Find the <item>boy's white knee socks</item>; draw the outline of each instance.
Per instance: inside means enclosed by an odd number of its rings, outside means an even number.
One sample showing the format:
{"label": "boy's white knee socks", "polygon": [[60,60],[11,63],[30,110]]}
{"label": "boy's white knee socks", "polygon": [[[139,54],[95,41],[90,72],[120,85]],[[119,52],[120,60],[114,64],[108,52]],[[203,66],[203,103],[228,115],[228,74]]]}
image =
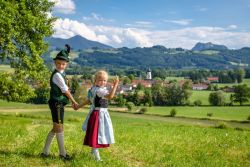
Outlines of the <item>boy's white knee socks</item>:
{"label": "boy's white knee socks", "polygon": [[64,133],[62,132],[60,133],[56,133],[57,141],[60,153],[60,155],[65,156],[66,156],[66,151],[64,145]]}
{"label": "boy's white knee socks", "polygon": [[51,131],[48,133],[48,135],[44,146],[43,153],[47,155],[49,154],[49,152],[50,146],[55,135],[55,133]]}

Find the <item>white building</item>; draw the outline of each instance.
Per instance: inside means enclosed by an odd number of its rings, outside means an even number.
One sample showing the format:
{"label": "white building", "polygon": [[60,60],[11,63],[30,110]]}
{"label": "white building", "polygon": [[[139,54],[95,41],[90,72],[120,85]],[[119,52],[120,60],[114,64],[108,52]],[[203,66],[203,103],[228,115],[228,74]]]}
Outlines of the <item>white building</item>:
{"label": "white building", "polygon": [[151,80],[152,78],[151,69],[149,67],[146,73],[146,78],[147,80]]}

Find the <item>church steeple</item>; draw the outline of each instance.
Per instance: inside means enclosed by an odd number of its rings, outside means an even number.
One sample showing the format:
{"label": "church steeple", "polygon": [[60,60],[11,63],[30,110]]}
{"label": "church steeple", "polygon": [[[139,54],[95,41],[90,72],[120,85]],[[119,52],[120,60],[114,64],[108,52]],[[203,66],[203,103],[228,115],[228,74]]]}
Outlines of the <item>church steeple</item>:
{"label": "church steeple", "polygon": [[152,78],[151,69],[149,67],[146,73],[146,78],[147,80],[151,80]]}

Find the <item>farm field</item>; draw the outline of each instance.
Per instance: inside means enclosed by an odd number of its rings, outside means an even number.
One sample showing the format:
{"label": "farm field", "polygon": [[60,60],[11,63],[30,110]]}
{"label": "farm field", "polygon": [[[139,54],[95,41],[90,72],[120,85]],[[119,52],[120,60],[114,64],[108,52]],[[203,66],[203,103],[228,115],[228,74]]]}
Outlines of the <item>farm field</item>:
{"label": "farm field", "polygon": [[[229,106],[221,107],[216,107],[208,106],[210,107],[205,106],[199,107],[192,107],[184,106],[174,107],[176,106],[168,107],[157,107],[153,106],[155,107],[148,107],[148,112],[145,113],[147,114],[162,115],[166,116],[170,115],[170,110],[175,109],[177,113],[176,116],[194,118],[203,118],[214,119],[225,120],[229,120],[246,121],[248,117],[249,115],[250,117],[250,106],[244,106],[238,107],[240,106],[228,107]],[[207,116],[207,113],[211,113],[213,114],[211,117]]]}

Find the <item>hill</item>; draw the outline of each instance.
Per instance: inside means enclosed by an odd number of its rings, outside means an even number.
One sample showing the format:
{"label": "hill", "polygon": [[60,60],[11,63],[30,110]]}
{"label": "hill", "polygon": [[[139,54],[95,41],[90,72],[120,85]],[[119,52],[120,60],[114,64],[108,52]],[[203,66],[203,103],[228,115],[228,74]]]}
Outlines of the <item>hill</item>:
{"label": "hill", "polygon": [[192,49],[192,51],[196,51],[211,50],[220,50],[218,51],[222,50],[226,50],[229,48],[225,47],[227,46],[214,44],[210,42],[206,43],[200,43],[200,42],[196,44]]}
{"label": "hill", "polygon": [[63,48],[65,44],[68,44],[73,47],[71,48],[74,50],[81,50],[93,48],[108,49],[113,48],[110,46],[106,45],[99,42],[89,40],[79,35],[76,35],[76,36],[66,39],[58,38],[54,38],[52,37],[45,39],[49,44],[50,46],[50,50],[54,50],[58,49]]}
{"label": "hill", "polygon": [[225,69],[241,67],[248,67],[250,63],[250,48],[245,47],[241,49],[235,50],[225,49],[221,49],[211,50],[213,49],[199,51],[195,50],[187,50],[180,48],[166,48],[163,46],[152,46],[154,47],[134,48],[126,48],[126,47],[114,49],[101,49],[89,51],[83,51],[79,53],[79,57],[73,60],[74,62],[82,66],[112,67],[123,68],[129,67],[138,68],[143,68],[147,67],[158,68],[181,69],[199,68],[212,69]]}
{"label": "hill", "polygon": [[235,50],[229,49],[226,46],[214,44],[210,42],[206,43],[198,43],[190,50],[179,48],[169,48],[159,45],[151,47],[143,47],[129,48],[125,47],[119,48],[113,48],[107,45],[102,44],[98,42],[90,41],[80,36],[76,36],[68,39],[50,38],[48,40],[51,45],[49,51],[42,56],[46,63],[49,63],[61,47],[66,43],[70,44],[73,48],[71,55],[71,59],[74,64],[81,66],[92,66],[100,68],[122,68],[145,69],[145,67],[159,68],[176,69],[212,69],[216,70],[229,69],[241,67],[248,68],[250,63],[250,46]]}

